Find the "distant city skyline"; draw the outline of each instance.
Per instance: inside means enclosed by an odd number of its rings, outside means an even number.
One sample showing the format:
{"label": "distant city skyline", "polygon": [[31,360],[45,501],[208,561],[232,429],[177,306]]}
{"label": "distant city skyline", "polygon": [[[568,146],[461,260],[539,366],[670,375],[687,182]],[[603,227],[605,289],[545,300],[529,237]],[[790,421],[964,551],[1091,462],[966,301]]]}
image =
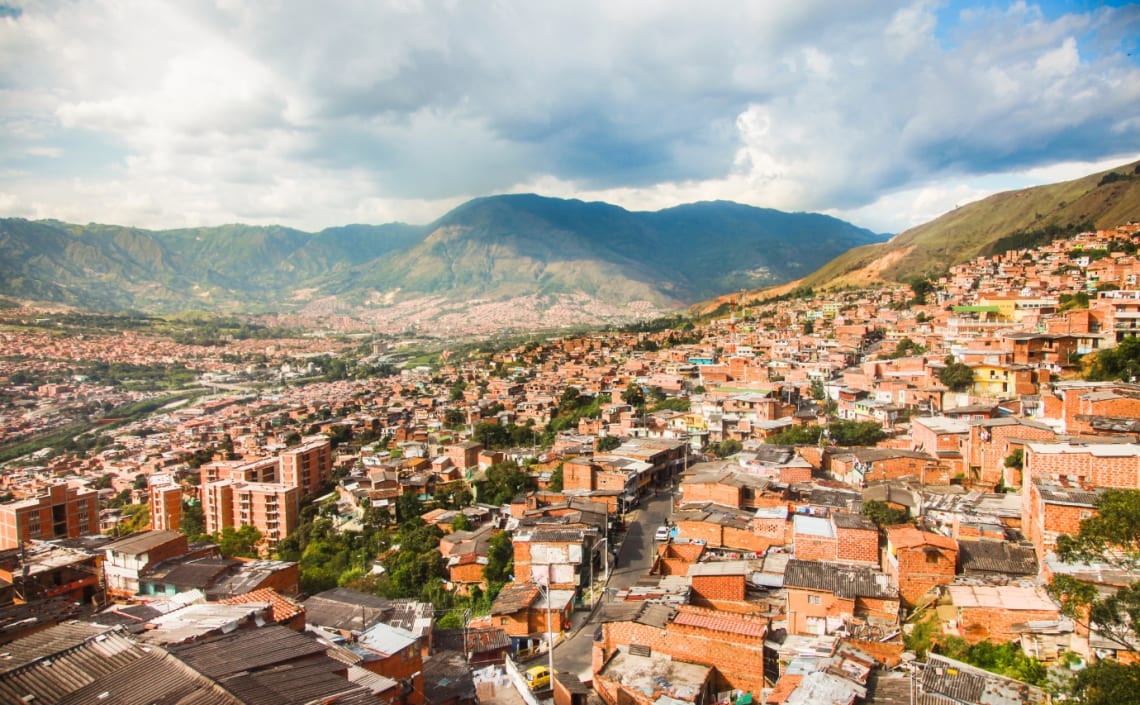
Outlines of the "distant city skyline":
{"label": "distant city skyline", "polygon": [[351,223],[429,222],[472,197],[521,192],[615,203],[631,210],[654,210],[692,201],[722,199],[784,210],[824,212],[880,232],[897,232],[995,192],[1060,181],[1140,159],[1140,4],[1115,2],[882,2],[878,0],[769,2],[497,2],[257,3],[0,0],[0,215],[166,228],[232,223],[277,224],[309,230]]}

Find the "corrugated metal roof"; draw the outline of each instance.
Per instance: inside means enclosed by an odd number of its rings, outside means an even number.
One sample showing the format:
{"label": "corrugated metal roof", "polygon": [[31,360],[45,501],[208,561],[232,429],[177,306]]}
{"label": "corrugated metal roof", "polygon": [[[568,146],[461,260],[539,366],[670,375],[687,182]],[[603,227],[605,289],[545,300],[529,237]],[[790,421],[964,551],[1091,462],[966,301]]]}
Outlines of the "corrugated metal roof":
{"label": "corrugated metal roof", "polygon": [[788,561],[784,576],[784,587],[806,589],[830,592],[842,598],[867,597],[886,599],[897,599],[898,591],[890,582],[889,576],[874,570],[822,562],[793,559]]}
{"label": "corrugated metal roof", "polygon": [[0,674],[6,673],[48,656],[80,646],[93,637],[112,631],[107,627],[74,621],[63,623],[19,639],[5,649],[4,656],[0,656]]}
{"label": "corrugated metal roof", "polygon": [[252,673],[242,672],[219,680],[220,684],[247,705],[279,705],[283,703],[307,703],[337,696],[357,696],[362,693],[374,698],[368,689],[355,684],[336,674],[325,661],[329,661],[339,667],[344,667],[337,662],[326,659],[322,661],[285,665]]}
{"label": "corrugated metal roof", "polygon": [[269,626],[259,629],[248,629],[205,641],[170,647],[170,651],[195,669],[212,678],[220,679],[225,676],[243,671],[261,669],[291,661],[325,654],[327,648],[315,639],[283,626]]}

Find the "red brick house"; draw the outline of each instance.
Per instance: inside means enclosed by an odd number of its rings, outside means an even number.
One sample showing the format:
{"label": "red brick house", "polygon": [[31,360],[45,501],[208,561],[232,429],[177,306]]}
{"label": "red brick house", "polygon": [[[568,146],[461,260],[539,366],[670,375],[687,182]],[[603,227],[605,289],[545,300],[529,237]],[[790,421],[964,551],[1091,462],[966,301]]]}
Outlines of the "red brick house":
{"label": "red brick house", "polygon": [[887,546],[883,556],[884,572],[891,576],[899,587],[899,594],[904,604],[909,606],[917,604],[920,599],[935,586],[948,584],[953,581],[957,569],[958,543],[952,538],[929,532],[921,531],[909,523],[886,528]]}
{"label": "red brick house", "polygon": [[1061,616],[1059,607],[1048,595],[1042,587],[1026,587],[1014,585],[951,585],[947,588],[956,616],[957,634],[972,644],[985,640],[997,643],[1005,643],[1018,639],[1027,622],[1038,621],[1045,622],[1058,620]]}
{"label": "red brick house", "polygon": [[716,692],[734,689],[759,694],[764,687],[764,643],[768,630],[767,617],[737,615],[686,605],[677,606],[646,602],[632,620],[605,623],[602,628],[602,638],[594,642],[593,673],[599,673],[620,653],[639,647],[654,654],[666,654],[677,660],[712,667],[715,673],[713,680]]}
{"label": "red brick house", "polygon": [[784,576],[784,586],[788,593],[787,618],[789,634],[822,635],[834,633],[854,623],[898,628],[899,592],[887,575],[872,569],[811,560],[792,559],[788,562]]}

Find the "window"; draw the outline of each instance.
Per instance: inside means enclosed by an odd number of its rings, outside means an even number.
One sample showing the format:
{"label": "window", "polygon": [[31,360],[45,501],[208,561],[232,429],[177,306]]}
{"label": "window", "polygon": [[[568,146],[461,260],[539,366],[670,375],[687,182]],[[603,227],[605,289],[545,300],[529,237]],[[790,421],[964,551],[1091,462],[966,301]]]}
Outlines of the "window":
{"label": "window", "polygon": [[821,596],[817,595],[808,595],[808,603],[813,605],[817,605],[821,604]]}
{"label": "window", "polygon": [[509,624],[509,618],[507,617],[501,617],[500,620],[500,626],[504,626],[508,624]]}
{"label": "window", "polygon": [[935,564],[939,562],[939,553],[931,551],[925,553],[926,564]]}

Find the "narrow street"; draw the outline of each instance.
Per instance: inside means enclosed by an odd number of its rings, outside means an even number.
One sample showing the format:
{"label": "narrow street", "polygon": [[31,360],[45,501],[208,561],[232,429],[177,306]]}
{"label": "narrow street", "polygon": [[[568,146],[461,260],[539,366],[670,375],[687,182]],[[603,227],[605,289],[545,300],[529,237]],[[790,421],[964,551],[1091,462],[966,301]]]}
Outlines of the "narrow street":
{"label": "narrow street", "polygon": [[[610,601],[617,591],[634,585],[649,571],[656,553],[654,531],[669,515],[671,495],[667,490],[658,495],[644,498],[638,508],[626,515],[626,533],[621,543],[616,566],[611,568],[609,583],[601,601]],[[600,622],[600,607],[591,611],[582,611],[582,622],[573,619],[574,636],[556,646],[554,662],[556,670],[578,674],[583,679],[590,680],[593,635]]]}

